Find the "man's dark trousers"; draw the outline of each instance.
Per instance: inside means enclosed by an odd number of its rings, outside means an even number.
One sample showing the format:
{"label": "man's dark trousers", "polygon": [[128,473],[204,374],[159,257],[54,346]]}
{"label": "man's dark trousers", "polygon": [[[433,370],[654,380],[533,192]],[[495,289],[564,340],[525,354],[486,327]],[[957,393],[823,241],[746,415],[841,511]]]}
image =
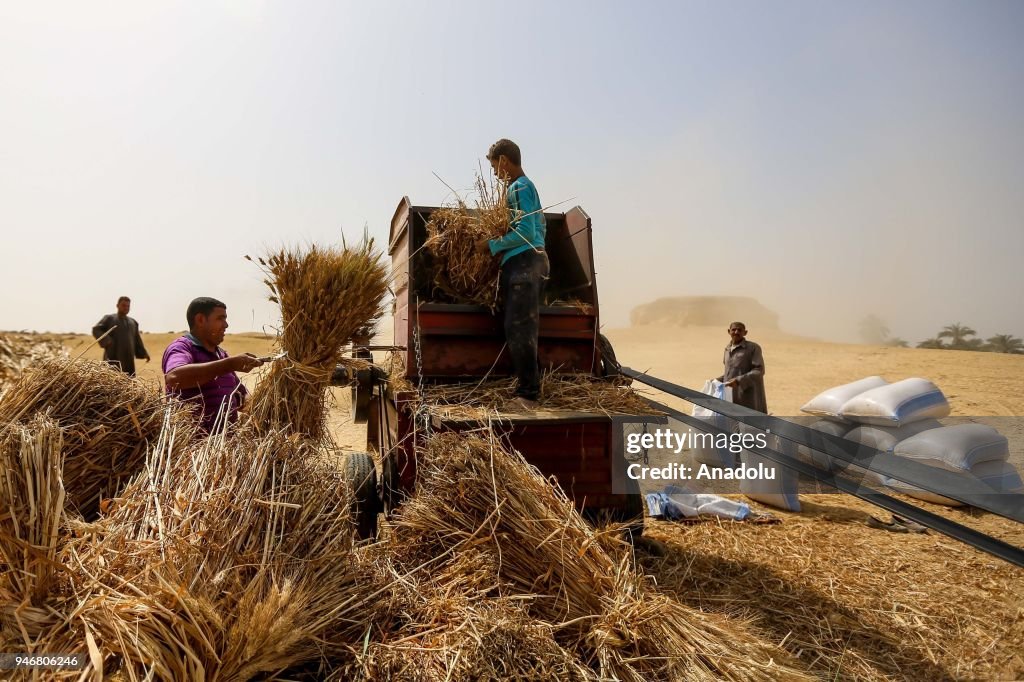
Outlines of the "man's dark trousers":
{"label": "man's dark trousers", "polygon": [[540,375],[538,362],[539,308],[544,288],[549,274],[549,262],[546,252],[532,249],[512,257],[502,265],[500,285],[504,298],[504,326],[507,345],[518,382],[515,395],[531,400],[537,400],[540,392]]}

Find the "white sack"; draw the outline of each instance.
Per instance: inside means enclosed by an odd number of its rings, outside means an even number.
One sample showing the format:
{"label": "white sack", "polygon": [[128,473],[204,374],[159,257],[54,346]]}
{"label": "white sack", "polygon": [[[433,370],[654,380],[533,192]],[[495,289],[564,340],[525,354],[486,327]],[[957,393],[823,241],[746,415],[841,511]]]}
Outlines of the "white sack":
{"label": "white sack", "polygon": [[841,409],[845,403],[868,390],[874,389],[889,384],[884,379],[878,376],[871,376],[853,382],[830,388],[822,392],[801,407],[801,411],[813,415],[827,417],[838,417]]}
{"label": "white sack", "polygon": [[840,408],[839,416],[859,423],[892,426],[899,426],[930,418],[936,419],[948,416],[950,409],[948,402],[940,389],[933,383],[925,379],[917,378],[910,378],[891,384],[868,390],[852,398]]}

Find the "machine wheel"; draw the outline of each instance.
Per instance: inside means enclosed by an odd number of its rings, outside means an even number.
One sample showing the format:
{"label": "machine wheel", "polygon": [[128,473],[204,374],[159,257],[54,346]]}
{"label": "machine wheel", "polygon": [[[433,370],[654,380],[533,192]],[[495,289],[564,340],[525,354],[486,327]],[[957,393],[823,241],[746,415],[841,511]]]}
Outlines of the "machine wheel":
{"label": "machine wheel", "polygon": [[357,538],[362,539],[375,539],[377,528],[377,515],[381,508],[380,499],[378,495],[376,469],[372,457],[367,453],[358,452],[346,454],[344,465],[344,475],[354,494],[354,498],[351,505],[351,512],[356,528]]}

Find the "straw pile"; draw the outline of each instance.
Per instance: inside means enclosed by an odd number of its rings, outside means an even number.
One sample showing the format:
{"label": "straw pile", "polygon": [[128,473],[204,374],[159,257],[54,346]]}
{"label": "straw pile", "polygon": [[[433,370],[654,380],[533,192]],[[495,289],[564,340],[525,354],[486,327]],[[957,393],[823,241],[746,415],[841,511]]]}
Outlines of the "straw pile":
{"label": "straw pile", "polygon": [[439,593],[426,586],[426,591],[419,590],[409,596],[401,628],[387,641],[372,640],[357,656],[358,662],[342,670],[339,679],[396,679],[429,682],[445,680],[460,681],[503,682],[507,680],[596,680],[595,673],[555,640],[553,627],[530,617],[517,600],[508,598],[468,599],[460,595]]}
{"label": "straw pile", "polygon": [[428,237],[424,245],[433,257],[434,286],[457,303],[483,305],[492,308],[496,308],[500,260],[487,252],[478,251],[480,241],[504,236],[509,230],[509,211],[503,186],[488,183],[478,174],[476,182],[476,208],[471,210],[460,198],[454,206],[443,207],[434,211],[426,226]]}
{"label": "straw pile", "polygon": [[[701,610],[741,609],[767,637],[785,647],[824,679],[894,680],[1022,679],[1024,672],[1024,620],[1021,616],[1024,592],[1020,569],[950,539],[933,533],[896,535],[868,527],[864,521],[878,509],[846,495],[802,495],[803,513],[776,512],[785,518],[781,525],[730,523],[681,524],[648,520],[646,534],[666,545],[663,555],[646,557],[643,567],[657,578],[660,589]],[[943,509],[942,514],[990,533],[1011,532],[1004,537],[1017,545],[1023,540],[1019,524],[984,513]]]}
{"label": "straw pile", "polygon": [[66,349],[60,341],[49,339],[42,339],[38,336],[25,334],[0,334],[0,391],[7,384],[16,379],[27,367],[47,359],[67,357]]}
{"label": "straw pile", "polygon": [[259,262],[269,277],[265,281],[272,293],[270,300],[280,304],[283,324],[280,342],[288,356],[274,364],[258,385],[250,401],[250,423],[262,433],[284,430],[290,433],[300,434],[314,442],[324,438],[326,388],[336,365],[342,361],[342,346],[361,330],[371,328],[382,313],[382,302],[388,291],[388,274],[380,251],[374,248],[373,240],[366,238],[355,248],[330,249],[314,246],[305,251],[283,250]]}
{"label": "straw pile", "polygon": [[[8,425],[26,424],[38,414],[45,414],[62,428],[64,461],[63,474],[67,506],[88,519],[97,515],[102,497],[113,497],[130,478],[143,468],[147,446],[156,441],[164,422],[165,403],[158,389],[101,363],[58,358],[43,361],[30,367],[0,398],[0,442],[13,438]],[[172,422],[185,431],[193,421],[185,410],[172,411]]]}
{"label": "straw pile", "polygon": [[145,470],[116,501],[109,514],[96,523],[68,522],[75,535],[60,553],[66,576],[52,603],[62,618],[40,638],[18,642],[20,651],[89,651],[89,672],[121,670],[126,679],[247,679],[320,665],[324,659],[346,654],[364,632],[372,603],[371,582],[358,579],[359,568],[352,551],[352,529],[348,514],[348,488],[336,473],[305,457],[296,457],[286,441],[277,438],[251,439],[244,434],[194,441],[184,453],[175,445],[177,434],[169,427],[151,452]]}
{"label": "straw pile", "polygon": [[780,649],[764,644],[744,630],[659,595],[631,566],[628,555],[616,557],[575,510],[570,500],[521,458],[480,437],[444,434],[433,437],[420,461],[417,494],[401,508],[395,520],[391,544],[396,563],[406,567],[424,565],[433,573],[476,576],[477,593],[493,598],[518,599],[523,612],[536,622],[535,634],[550,632],[555,641],[602,679],[636,680],[715,679],[804,679],[799,671],[775,661],[788,658]]}
{"label": "straw pile", "polygon": [[[540,409],[595,412],[611,415],[648,415],[659,414],[632,388],[586,375],[576,374],[558,374],[548,372],[541,375]],[[515,378],[505,378],[491,381],[453,384],[436,384],[425,389],[425,399],[428,404],[445,406],[445,412],[453,416],[473,416],[481,411],[504,412],[514,401]]]}

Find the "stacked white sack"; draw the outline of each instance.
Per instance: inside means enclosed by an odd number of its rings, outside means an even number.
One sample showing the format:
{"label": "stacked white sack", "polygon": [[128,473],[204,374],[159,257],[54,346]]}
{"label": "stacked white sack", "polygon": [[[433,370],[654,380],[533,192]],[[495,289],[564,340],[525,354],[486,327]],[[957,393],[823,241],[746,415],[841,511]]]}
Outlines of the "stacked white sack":
{"label": "stacked white sack", "polygon": [[950,412],[949,404],[941,390],[933,382],[920,378],[910,378],[891,384],[870,389],[848,400],[839,410],[839,417],[863,424],[870,424],[886,426],[900,426],[929,418],[938,419],[948,416]]}
{"label": "stacked white sack", "polygon": [[[865,466],[864,480],[875,485],[884,485],[883,477],[872,469],[871,462],[879,450],[885,456],[892,455],[896,446],[903,441],[925,431],[943,427],[937,419],[924,419],[897,427],[888,426],[866,425],[857,426],[849,431],[844,437],[848,440],[859,443],[858,454],[868,458],[868,466]],[[849,465],[834,458],[833,462],[836,468],[846,470],[848,474],[853,471]]]}
{"label": "stacked white sack", "polygon": [[801,407],[801,411],[808,414],[824,417],[839,418],[841,408],[850,400],[869,390],[889,385],[881,376],[871,376],[856,381],[827,389],[816,396]]}
{"label": "stacked white sack", "polygon": [[[1024,483],[1015,467],[1007,462],[1009,448],[1007,438],[990,426],[979,424],[962,424],[930,430],[899,442],[893,450],[894,454],[924,464],[956,473],[966,481],[981,482],[995,494],[1024,492]],[[910,484],[888,477],[884,484],[894,490],[922,500],[950,506],[962,506],[960,502],[919,488]]]}

